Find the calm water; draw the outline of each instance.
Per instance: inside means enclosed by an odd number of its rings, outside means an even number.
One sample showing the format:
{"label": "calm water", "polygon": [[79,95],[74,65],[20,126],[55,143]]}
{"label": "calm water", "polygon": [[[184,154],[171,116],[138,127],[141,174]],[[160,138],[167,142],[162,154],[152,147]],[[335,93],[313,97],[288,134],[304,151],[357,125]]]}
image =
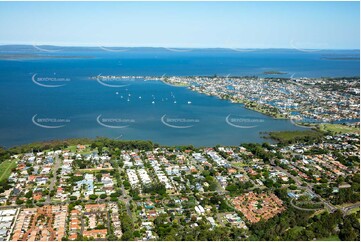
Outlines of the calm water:
{"label": "calm water", "polygon": [[[237,145],[242,142],[263,142],[260,132],[275,130],[290,130],[299,129],[286,120],[277,120],[243,108],[241,105],[199,94],[182,87],[172,87],[157,81],[127,80],[115,83],[125,86],[115,88],[104,86],[88,77],[99,75],[190,75],[262,75],[264,71],[273,70],[289,73],[281,76],[308,77],[333,76],[359,76],[359,55],[359,51],[334,51],[304,52],[293,50],[268,50],[249,52],[241,52],[226,50],[194,50],[187,52],[176,52],[159,49],[133,49],[123,52],[105,51],[101,49],[60,49],[55,52],[40,51],[30,47],[0,47],[0,102],[0,146],[11,146],[36,141],[74,137],[91,137],[102,136],[121,139],[143,139],[169,145],[184,144],[192,144],[202,146],[221,144],[226,145]],[[39,78],[53,78],[40,83],[63,86],[50,88],[37,85],[31,80],[34,74]],[[54,57],[50,59],[32,59],[33,54]],[[76,56],[80,58],[55,58],[58,56]],[[27,55],[21,58],[12,56],[15,54]]]}

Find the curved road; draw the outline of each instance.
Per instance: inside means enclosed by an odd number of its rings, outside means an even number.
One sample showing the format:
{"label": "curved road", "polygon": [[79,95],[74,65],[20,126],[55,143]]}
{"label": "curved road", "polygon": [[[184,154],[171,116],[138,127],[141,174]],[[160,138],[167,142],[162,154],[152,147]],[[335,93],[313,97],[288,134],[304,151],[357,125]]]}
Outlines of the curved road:
{"label": "curved road", "polygon": [[293,203],[294,197],[292,200],[291,198],[290,204],[295,208],[299,210],[306,211],[316,211],[322,209],[320,208],[316,208],[312,209],[308,208],[303,208],[299,207]]}

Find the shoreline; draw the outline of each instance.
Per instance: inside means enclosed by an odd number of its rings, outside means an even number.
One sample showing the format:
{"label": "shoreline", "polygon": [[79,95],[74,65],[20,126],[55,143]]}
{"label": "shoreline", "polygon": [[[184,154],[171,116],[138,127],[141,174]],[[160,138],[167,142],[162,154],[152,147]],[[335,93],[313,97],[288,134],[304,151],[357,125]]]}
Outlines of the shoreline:
{"label": "shoreline", "polygon": [[[227,100],[233,103],[244,104],[244,108],[278,119],[290,120],[295,119],[291,114],[291,110],[290,109],[286,115],[279,112],[279,107],[268,104],[259,103],[255,101],[245,99],[241,99],[232,96],[228,93],[218,91],[205,91],[205,87],[200,87],[192,85],[193,82],[197,82],[202,78],[207,78],[228,82],[230,78],[238,80],[246,79],[249,80],[271,80],[290,82],[287,84],[300,86],[301,84],[297,82],[291,77],[279,77],[237,76],[231,76],[224,77],[215,75],[213,76],[175,76],[168,77],[162,76],[103,76],[89,77],[93,79],[101,78],[103,80],[114,80],[139,79],[159,81],[166,85],[174,87],[185,87],[190,90],[198,93],[216,97],[222,100]],[[312,81],[317,80],[328,80],[359,79],[359,77],[326,77],[324,78],[299,78],[300,81],[308,80]],[[326,123],[333,124],[331,123],[346,120],[341,118],[331,120],[332,115],[327,122],[327,119],[314,120],[318,123]],[[308,112],[307,108],[294,111],[303,112]],[[302,123],[308,124],[312,125],[314,123],[303,120]],[[349,122],[345,121],[345,123],[355,123],[353,122]],[[294,125],[301,127],[293,122]],[[307,86],[307,83],[302,85]]]}

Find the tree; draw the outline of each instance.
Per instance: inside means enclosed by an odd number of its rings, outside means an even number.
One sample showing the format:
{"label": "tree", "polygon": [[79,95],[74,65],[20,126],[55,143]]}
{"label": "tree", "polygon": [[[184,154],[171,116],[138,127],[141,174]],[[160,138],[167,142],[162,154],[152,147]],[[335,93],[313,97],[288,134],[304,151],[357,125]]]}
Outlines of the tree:
{"label": "tree", "polygon": [[126,190],[130,189],[131,185],[130,185],[129,181],[125,180],[123,183],[125,189],[128,189]]}
{"label": "tree", "polygon": [[117,241],[120,239],[113,234],[109,234],[111,235],[107,236],[107,240],[110,241]]}
{"label": "tree", "polygon": [[155,183],[153,184],[149,184],[151,185],[144,186],[143,191],[145,193],[156,193],[160,195],[162,195],[166,194],[166,189],[164,184],[162,183]]}
{"label": "tree", "polygon": [[25,194],[25,197],[29,199],[30,198],[33,196],[33,192],[31,190]]}
{"label": "tree", "polygon": [[98,153],[101,155],[103,152],[103,148],[104,147],[100,146],[98,148]]}
{"label": "tree", "polygon": [[98,196],[94,194],[90,194],[92,195],[89,195],[89,197],[91,200],[95,200],[99,197]]}
{"label": "tree", "polygon": [[122,235],[121,240],[126,241],[132,240],[133,236],[133,232],[131,231],[125,231]]}
{"label": "tree", "polygon": [[101,173],[97,173],[96,176],[97,180],[100,181],[101,181],[102,175]]}
{"label": "tree", "polygon": [[358,220],[358,217],[354,214],[350,214],[344,218],[344,222],[342,226],[341,227],[339,236],[341,240],[351,241],[354,240],[360,240],[359,233],[360,235],[360,224]]}
{"label": "tree", "polygon": [[133,232],[133,236],[136,238],[139,238],[141,235],[139,231],[138,230]]}

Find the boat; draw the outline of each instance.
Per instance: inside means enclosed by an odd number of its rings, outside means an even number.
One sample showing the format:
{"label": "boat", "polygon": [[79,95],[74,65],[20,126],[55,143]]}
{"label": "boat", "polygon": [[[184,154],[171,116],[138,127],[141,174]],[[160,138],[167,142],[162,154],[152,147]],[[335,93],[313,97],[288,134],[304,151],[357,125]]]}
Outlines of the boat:
{"label": "boat", "polygon": [[193,102],[189,101],[186,103],[190,104]]}
{"label": "boat", "polygon": [[152,101],[152,104],[155,104],[155,101]]}
{"label": "boat", "polygon": [[174,101],[174,105],[175,104],[178,102]]}

